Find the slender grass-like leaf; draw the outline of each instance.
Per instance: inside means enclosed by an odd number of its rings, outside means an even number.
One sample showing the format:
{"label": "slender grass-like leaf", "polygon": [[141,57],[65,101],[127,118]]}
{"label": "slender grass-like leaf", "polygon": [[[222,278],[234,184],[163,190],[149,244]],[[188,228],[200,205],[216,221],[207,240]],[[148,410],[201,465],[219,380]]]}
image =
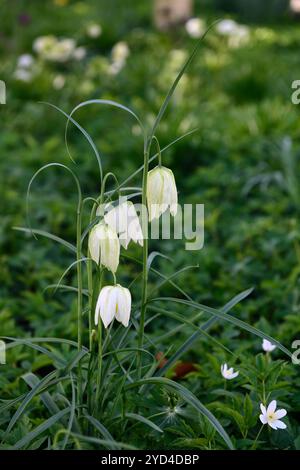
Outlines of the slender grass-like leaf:
{"label": "slender grass-like leaf", "polygon": [[[69,345],[74,347],[77,348],[78,346],[77,342],[63,338],[47,337],[42,338],[38,337],[32,337],[34,338],[26,339],[26,344],[33,343],[59,343]],[[0,339],[13,341],[16,344],[8,345],[6,346],[9,347],[13,347],[18,345],[18,342],[23,341],[25,341],[17,338],[5,336],[0,336]],[[86,347],[82,346],[82,350],[83,349],[87,351],[89,350]]]}
{"label": "slender grass-like leaf", "polygon": [[23,447],[27,446],[30,442],[48,429],[50,428],[60,420],[68,413],[70,412],[70,407],[65,408],[65,409],[60,411],[46,420],[40,425],[32,431],[28,433],[13,446],[14,449],[20,449]]}
{"label": "slender grass-like leaf", "polygon": [[173,260],[169,257],[157,251],[154,251],[150,253],[147,260],[147,269],[148,273],[154,260],[157,256],[167,259],[170,261],[172,261]]}
{"label": "slender grass-like leaf", "polygon": [[180,384],[169,379],[160,377],[152,377],[137,381],[132,384],[128,384],[125,389],[129,390],[136,387],[139,387],[146,384],[151,384],[163,386],[171,389],[180,395],[181,398],[188,404],[199,412],[206,417],[211,424],[221,436],[227,445],[229,449],[234,449],[233,445],[227,433],[223,427],[220,423],[215,417],[198,399],[195,395],[186,388]]}
{"label": "slender grass-like leaf", "polygon": [[185,299],[178,299],[169,297],[167,298],[158,298],[150,300],[152,301],[165,301],[174,302],[192,307],[198,309],[215,316],[243,329],[249,332],[254,334],[260,338],[269,340],[271,343],[275,345],[290,358],[292,357],[292,353],[279,342],[270,336],[262,332],[256,328],[239,319],[219,310],[197,303],[193,301],[183,300]]}
{"label": "slender grass-like leaf", "polygon": [[36,344],[33,344],[30,340],[24,339],[16,339],[8,337],[2,337],[8,340],[12,341],[12,343],[10,343],[6,344],[6,348],[7,350],[16,346],[20,346],[24,345],[27,346],[44,354],[53,360],[53,362],[57,362],[61,368],[66,366],[66,362],[58,356],[54,354],[54,353],[43,347]]}
{"label": "slender grass-like leaf", "polygon": [[[78,293],[78,288],[75,287],[62,284],[59,285],[59,287],[57,287],[57,284],[50,284],[44,288],[44,292],[48,290],[54,289],[55,290],[60,290],[72,292]],[[88,297],[89,297],[89,294],[87,289],[82,289],[82,294]]]}
{"label": "slender grass-like leaf", "polygon": [[[171,357],[164,366],[160,369],[156,371],[155,376],[161,376],[165,374],[174,364],[181,356],[191,348],[193,344],[200,336],[202,331],[206,331],[215,324],[219,319],[215,317],[208,320],[205,324],[200,327],[199,331],[194,332]],[[219,310],[225,313],[231,310],[234,306],[247,297],[248,297],[253,290],[253,287],[240,293],[233,298]]]}
{"label": "slender grass-like leaf", "polygon": [[177,86],[180,80],[191,63],[196,55],[199,49],[201,44],[205,37],[208,33],[219,21],[219,19],[210,25],[206,30],[202,36],[198,41],[191,54],[185,63],[182,67],[178,74],[169,90],[165,99],[162,104],[158,114],[156,118],[152,129],[149,138],[149,142],[151,142],[153,137],[160,122],[172,97]]}
{"label": "slender grass-like leaf", "polygon": [[[45,104],[55,109],[65,116],[68,120],[67,123],[70,121],[77,127],[84,136],[90,145],[93,150],[97,160],[98,164],[100,177],[100,181],[102,181],[103,177],[103,173],[101,157],[93,140],[86,130],[73,118],[72,117],[57,106],[47,102],[42,102],[42,104]],[[75,163],[71,155],[67,141],[67,135],[65,130],[65,141],[68,154],[71,160]]]}
{"label": "slender grass-like leaf", "polygon": [[[54,401],[49,392],[45,392],[41,394],[41,399],[43,403],[48,410],[51,414],[52,415],[59,413],[60,409]],[[26,373],[27,374],[22,375],[22,378],[26,383],[28,385],[33,389],[40,381],[40,379],[34,374],[30,372]]]}
{"label": "slender grass-like leaf", "polygon": [[62,447],[64,450],[68,442],[69,436],[73,427],[75,421],[76,403],[76,390],[72,376],[70,376],[71,385],[72,391],[72,399],[71,403],[69,420],[67,428],[67,432],[64,439]]}
{"label": "slender grass-like leaf", "polygon": [[64,246],[69,250],[75,253],[76,253],[76,247],[70,243],[63,239],[46,231],[37,229],[23,227],[19,227],[15,226],[17,227],[12,227],[13,230],[16,230],[31,234],[41,235],[42,236],[50,239]]}
{"label": "slender grass-like leaf", "polygon": [[62,168],[68,171],[72,176],[75,182],[77,190],[78,196],[78,207],[81,203],[82,199],[82,194],[80,184],[78,179],[75,173],[67,166],[63,164],[55,162],[53,162],[45,165],[35,172],[30,181],[28,185],[26,196],[26,213],[28,225],[29,229],[31,226],[29,215],[29,199],[30,195],[31,187],[36,177],[43,171],[49,168],[53,167],[57,167]]}
{"label": "slender grass-like leaf", "polygon": [[[163,433],[163,430],[149,419],[143,416],[136,413],[127,412],[124,417],[130,419],[140,422],[148,426],[154,430],[160,433]],[[118,417],[121,418],[121,416]]]}
{"label": "slender grass-like leaf", "polygon": [[117,449],[118,447],[117,443],[112,436],[105,426],[95,418],[94,417],[87,414],[84,414],[85,417],[106,440],[112,443],[111,447],[109,448],[113,449]]}
{"label": "slender grass-like leaf", "polygon": [[112,446],[117,445],[117,450],[122,450],[120,449],[129,450],[137,450],[137,448],[128,444],[114,440],[112,441],[108,439],[101,439],[83,435],[82,434],[74,433],[69,434],[74,437],[80,441],[86,442],[88,443],[100,445],[109,449]]}

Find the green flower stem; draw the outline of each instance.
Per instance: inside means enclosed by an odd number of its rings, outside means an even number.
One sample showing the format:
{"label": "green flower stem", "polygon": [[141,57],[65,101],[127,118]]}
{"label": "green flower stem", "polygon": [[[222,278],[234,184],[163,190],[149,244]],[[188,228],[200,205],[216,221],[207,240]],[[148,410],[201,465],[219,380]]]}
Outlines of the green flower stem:
{"label": "green flower stem", "polygon": [[[148,178],[149,156],[151,143],[152,139],[151,139],[146,146],[144,154],[143,184],[142,185],[142,208],[143,212],[142,217],[142,230],[144,239],[143,242],[143,261],[142,284],[142,299],[140,321],[140,326],[138,336],[138,350],[142,349],[143,346],[144,336],[145,318],[147,302],[147,295],[148,273],[147,267],[148,251],[148,216],[144,209],[147,203],[147,182]],[[137,362],[138,376],[140,379],[141,375],[142,357],[141,351],[138,351],[137,356]]]}
{"label": "green flower stem", "polygon": [[264,426],[263,423],[259,431],[251,448],[251,450],[255,450],[256,448],[257,442],[263,429]]}
{"label": "green flower stem", "polygon": [[[95,407],[96,411],[99,403],[101,385],[102,373],[102,355],[103,351],[102,344],[102,321],[100,317],[98,320],[98,358],[97,362],[96,381],[96,386]],[[98,281],[99,288],[99,292],[101,291],[102,275],[102,270],[100,266],[99,271],[99,283]]]}
{"label": "green flower stem", "polygon": [[[82,201],[78,204],[77,215],[77,226],[76,247],[77,269],[77,282],[78,286],[77,307],[77,313],[78,335],[78,351],[81,351],[82,347],[82,265],[80,261],[82,257],[81,254],[81,240],[82,218]],[[78,383],[77,398],[78,406],[80,407],[82,400],[82,371],[81,364],[79,361],[78,368]]]}

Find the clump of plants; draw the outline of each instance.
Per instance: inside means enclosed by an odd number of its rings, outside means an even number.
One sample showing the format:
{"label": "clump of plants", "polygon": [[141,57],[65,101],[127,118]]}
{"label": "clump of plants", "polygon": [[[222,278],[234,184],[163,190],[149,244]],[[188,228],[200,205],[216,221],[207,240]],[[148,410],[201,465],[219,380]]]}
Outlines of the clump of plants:
{"label": "clump of plants", "polygon": [[[23,230],[37,237],[44,236],[62,245],[74,255],[74,262],[67,268],[54,288],[76,293],[77,297],[77,340],[62,338],[5,338],[7,350],[22,346],[32,349],[51,359],[51,368],[40,376],[30,371],[21,377],[29,389],[19,396],[2,402],[0,409],[5,417],[9,416],[7,428],[1,435],[2,447],[20,449],[131,449],[146,447],[161,448],[175,446],[199,448],[235,448],[236,444],[226,429],[228,423],[224,417],[231,417],[238,426],[246,447],[255,449],[259,444],[263,427],[267,425],[275,430],[286,428],[283,419],[287,411],[278,408],[271,387],[279,376],[281,364],[271,363],[270,356],[264,357],[261,378],[254,386],[255,372],[244,368],[240,371],[225,362],[218,364],[220,379],[224,382],[219,393],[232,398],[236,409],[243,402],[243,413],[216,403],[216,411],[199,400],[200,391],[194,380],[201,380],[201,373],[194,367],[185,387],[180,380],[173,380],[174,366],[200,337],[214,341],[209,331],[219,322],[230,324],[260,337],[264,342],[264,349],[269,354],[275,346],[290,357],[290,352],[276,340],[232,315],[233,308],[250,294],[252,289],[239,293],[219,310],[194,301],[191,294],[177,284],[176,278],[187,266],[167,277],[154,266],[156,258],[165,256],[159,251],[152,251],[148,236],[149,222],[160,219],[167,210],[175,217],[178,204],[177,188],[172,170],[163,165],[164,152],[178,141],[191,135],[193,131],[188,132],[161,149],[157,137],[157,130],[179,81],[194,58],[201,44],[200,40],[173,83],[150,129],[146,127],[134,111],[115,101],[96,99],[80,103],[69,115],[56,106],[51,105],[66,117],[66,144],[69,126],[73,124],[88,142],[96,158],[100,194],[84,197],[79,178],[73,168],[57,162],[47,164],[37,171],[30,182],[27,195],[28,202],[33,181],[42,171],[54,167],[69,172],[74,181],[78,196],[76,211],[76,246],[51,233],[28,227]],[[118,180],[112,169],[104,174],[101,156],[91,136],[75,119],[74,113],[81,108],[94,105],[114,107],[126,113],[140,126],[143,137],[143,164],[122,182]],[[239,378],[239,373],[255,398],[257,410],[260,404],[261,428],[257,429],[258,415],[248,394],[243,397],[227,390],[227,384]],[[179,322],[179,326],[155,339],[148,337],[146,328],[154,328],[157,321],[163,321],[166,317]],[[137,277],[121,279],[119,272],[119,262],[137,264],[140,270]],[[192,327],[194,331],[177,349],[170,352],[173,338],[182,329]],[[77,286],[63,284],[70,269],[77,269]],[[165,286],[171,286],[178,296],[157,297],[158,288],[161,292]],[[29,408],[36,425],[28,430],[28,412]],[[141,175],[140,186],[129,186],[130,182]],[[83,225],[84,215],[90,206],[89,224]],[[129,245],[136,243],[136,256],[130,256]],[[154,285],[149,283],[149,273],[156,275],[157,281]],[[147,429],[148,438],[141,439],[140,428]],[[264,378],[263,369],[269,369],[269,382]],[[133,201],[141,203],[140,216]],[[195,311],[195,316],[191,317],[186,313]],[[270,392],[265,386],[270,382]]]}

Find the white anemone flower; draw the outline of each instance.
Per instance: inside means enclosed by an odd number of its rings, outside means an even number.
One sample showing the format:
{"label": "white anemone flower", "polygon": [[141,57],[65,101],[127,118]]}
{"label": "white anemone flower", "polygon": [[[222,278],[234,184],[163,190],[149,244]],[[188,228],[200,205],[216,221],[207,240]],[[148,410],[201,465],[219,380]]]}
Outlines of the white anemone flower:
{"label": "white anemone flower", "polygon": [[175,216],[177,212],[177,207],[178,201],[177,190],[174,176],[171,170],[162,166],[157,166],[148,173],[147,196],[147,202],[149,214],[149,220],[151,221],[156,218],[159,218],[169,207],[171,215]]}
{"label": "white anemone flower", "polygon": [[227,364],[225,363],[221,365],[221,373],[223,377],[227,380],[230,380],[235,378],[239,375],[239,371],[234,372],[234,370],[231,366],[231,368],[228,368]]}
{"label": "white anemone flower", "polygon": [[275,348],[276,350],[276,346],[271,343],[271,342],[266,339],[263,339],[262,345],[262,349],[266,352],[272,352]]}
{"label": "white anemone flower", "polygon": [[98,325],[99,319],[99,315],[106,329],[114,318],[121,323],[126,327],[128,326],[130,316],[131,308],[131,295],[129,289],[123,287],[118,284],[114,286],[106,286],[101,289],[97,302],[95,312],[95,325]]}
{"label": "white anemone flower", "polygon": [[105,214],[104,219],[108,226],[112,228],[119,235],[119,239],[122,246],[126,249],[131,240],[143,246],[143,235],[138,216],[135,209],[134,204],[130,201],[125,201],[120,204],[116,207],[110,210]]}
{"label": "white anemone flower", "polygon": [[262,424],[267,424],[272,428],[275,430],[280,429],[284,429],[287,427],[285,423],[279,420],[285,416],[286,416],[287,412],[285,409],[280,409],[276,411],[277,405],[277,404],[276,400],[274,400],[268,405],[267,409],[261,402],[260,407],[262,413],[259,417]]}
{"label": "white anemone flower", "polygon": [[120,246],[119,240],[116,232],[110,228],[107,224],[101,222],[94,226],[91,231],[89,237],[88,245],[91,258],[98,264],[101,264],[114,273],[115,273],[119,264]]}

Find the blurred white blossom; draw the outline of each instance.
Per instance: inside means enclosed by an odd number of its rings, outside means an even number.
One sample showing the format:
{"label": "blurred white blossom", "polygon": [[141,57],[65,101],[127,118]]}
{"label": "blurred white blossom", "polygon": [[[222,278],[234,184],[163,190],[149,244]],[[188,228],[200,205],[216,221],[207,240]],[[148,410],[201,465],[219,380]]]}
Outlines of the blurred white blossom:
{"label": "blurred white blossom", "polygon": [[237,22],[231,19],[223,20],[216,25],[216,29],[218,33],[229,38],[228,43],[230,47],[238,47],[242,45],[249,40],[249,29],[247,26],[238,24]]}
{"label": "blurred white blossom", "polygon": [[78,60],[79,61],[85,58],[86,54],[86,49],[83,47],[81,46],[74,49],[73,55],[74,59]]}
{"label": "blurred white blossom", "polygon": [[102,29],[100,25],[95,23],[96,24],[91,24],[88,26],[86,31],[88,36],[94,39],[99,37],[101,34],[102,33]]}
{"label": "blurred white blossom", "polygon": [[65,77],[63,75],[59,74],[60,75],[56,75],[53,80],[53,88],[57,90],[59,90],[63,88],[65,84]]}
{"label": "blurred white blossom", "polygon": [[47,36],[43,36],[39,37],[34,41],[33,48],[36,53],[42,58],[46,60],[57,62],[65,62],[72,58],[76,45],[75,40],[71,38],[59,39],[52,35]]}
{"label": "blurred white blossom", "polygon": [[14,78],[19,81],[25,82],[29,82],[32,80],[33,76],[33,75],[32,71],[24,68],[18,68],[14,73]]}
{"label": "blurred white blossom", "polygon": [[191,18],[186,22],[185,27],[188,34],[193,38],[200,38],[204,32],[205,30],[205,25],[204,21],[198,18]]}
{"label": "blurred white blossom", "polygon": [[19,56],[17,64],[18,66],[18,68],[23,68],[27,69],[31,67],[34,63],[34,59],[32,55],[30,54],[21,54],[23,55]]}
{"label": "blurred white blossom", "polygon": [[112,75],[115,75],[119,73],[125,65],[128,57],[130,53],[129,47],[125,41],[121,41],[117,43],[116,43],[112,49],[111,54],[112,62],[110,66],[109,71]]}

